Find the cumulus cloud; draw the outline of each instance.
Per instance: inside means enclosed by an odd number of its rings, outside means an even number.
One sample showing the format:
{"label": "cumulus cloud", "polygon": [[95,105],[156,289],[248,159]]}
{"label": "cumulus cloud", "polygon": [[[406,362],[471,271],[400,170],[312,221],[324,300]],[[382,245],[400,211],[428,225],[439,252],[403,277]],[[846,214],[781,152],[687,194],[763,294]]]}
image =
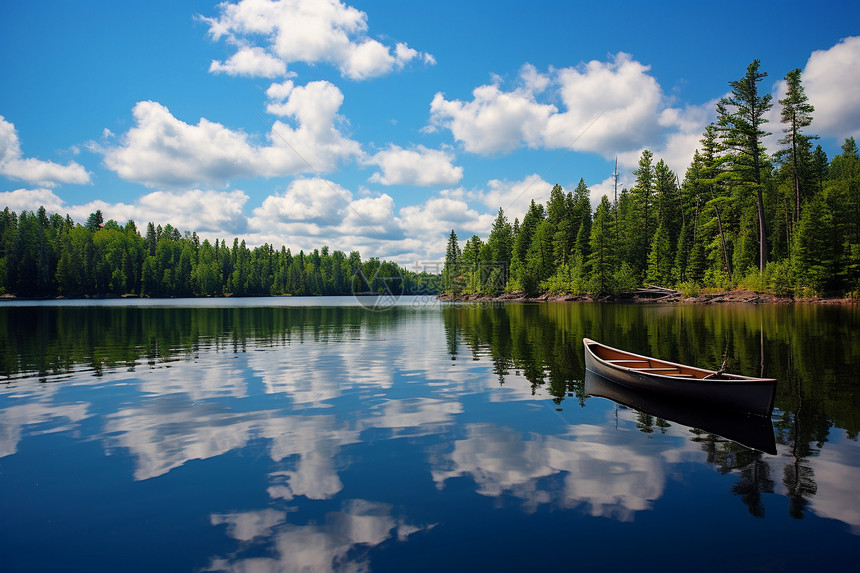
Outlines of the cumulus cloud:
{"label": "cumulus cloud", "polygon": [[281,191],[270,195],[256,205],[248,205],[249,197],[244,191],[195,189],[182,191],[155,190],[128,202],[91,201],[82,203],[68,203],[50,189],[20,189],[0,194],[0,203],[17,212],[24,210],[33,211],[44,205],[49,213],[69,214],[79,224],[97,210],[101,210],[106,221],[112,219],[122,224],[129,220],[135,221],[141,233],[147,223],[170,224],[182,231],[196,231],[201,240],[242,238],[250,248],[267,243],[275,247],[307,252],[325,245],[346,252],[357,249],[363,258],[378,257],[409,266],[416,262],[441,261],[449,234],[453,228],[463,241],[475,234],[485,239],[489,233],[499,206],[503,206],[511,219],[522,216],[531,197],[545,202],[551,186],[535,174],[519,182],[489,181],[483,190],[447,189],[431,195],[420,204],[400,206],[392,195],[384,193],[358,195],[334,182],[320,178],[297,178]]}
{"label": "cumulus cloud", "polygon": [[386,185],[413,185],[417,186],[450,185],[456,184],[463,178],[463,168],[452,164],[454,154],[441,150],[432,150],[420,145],[410,149],[404,149],[396,145],[390,145],[388,149],[379,152],[368,159],[368,163],[380,166],[381,171],[374,173],[369,181]]}
{"label": "cumulus cloud", "polygon": [[399,210],[399,220],[402,227],[408,229],[410,238],[415,241],[409,245],[417,259],[425,261],[439,258],[444,251],[450,230],[455,230],[460,240],[467,240],[471,235],[476,234],[485,238],[492,226],[494,215],[486,212],[482,213],[471,207],[465,199],[465,193],[461,190],[448,190],[430,198],[419,205],[405,206]]}
{"label": "cumulus cloud", "polygon": [[90,175],[83,166],[73,161],[63,165],[49,161],[23,157],[17,130],[13,124],[0,115],[0,175],[38,185],[50,187],[60,183],[84,184],[90,182]]}
{"label": "cumulus cloud", "polygon": [[502,208],[511,221],[515,218],[521,218],[529,208],[532,199],[537,203],[547,203],[550,193],[553,186],[537,174],[532,174],[519,181],[511,181],[494,179],[487,182],[487,190],[475,192],[476,198],[489,208],[494,209]]}
{"label": "cumulus cloud", "polygon": [[277,245],[283,244],[295,251],[317,248],[324,244],[346,251],[357,250],[365,257],[376,256],[406,264],[440,259],[448,234],[452,228],[464,239],[475,233],[486,238],[495,215],[472,207],[467,193],[459,189],[441,191],[419,204],[399,207],[389,194],[355,198],[351,192],[330,181],[317,178],[292,181],[284,192],[266,198],[248,220],[248,235],[256,245],[265,242]]}
{"label": "cumulus cloud", "polygon": [[213,73],[224,73],[234,76],[243,76],[271,78],[284,75],[286,71],[286,64],[268,53],[260,47],[243,46],[225,62],[212,60],[209,71]]}
{"label": "cumulus cloud", "polygon": [[[201,19],[209,25],[210,36],[216,41],[225,38],[231,43],[247,47],[255,41],[262,43],[268,57],[276,56],[284,66],[296,62],[302,62],[310,64],[325,63],[335,66],[345,78],[360,80],[380,76],[402,68],[419,57],[427,64],[436,63],[431,55],[418,52],[404,43],[397,43],[393,48],[369,37],[366,13],[335,0],[243,0],[235,4],[225,3],[219,5],[220,16]],[[253,66],[246,66],[244,75],[274,76],[252,72]],[[228,65],[234,56],[224,64],[213,62],[214,72]],[[265,66],[257,71],[272,71],[275,67]]]}
{"label": "cumulus cloud", "polygon": [[263,219],[266,223],[291,222],[296,222],[322,224],[331,224],[341,220],[343,215],[343,210],[352,202],[352,193],[333,182],[317,178],[318,179],[299,179],[291,182],[284,194],[268,196],[263,202],[262,206],[254,210],[254,216]]}
{"label": "cumulus cloud", "polygon": [[242,210],[249,197],[241,190],[228,191],[194,190],[182,192],[157,191],[143,195],[131,203],[111,203],[101,200],[97,200],[79,204],[68,204],[51,190],[43,189],[20,189],[14,191],[0,193],[0,205],[8,206],[12,210],[18,212],[25,210],[34,211],[43,205],[48,212],[71,216],[77,223],[83,223],[91,213],[101,209],[105,220],[113,219],[121,223],[131,220],[137,222],[139,232],[147,222],[164,225],[168,223],[181,230],[196,231],[202,236],[211,235],[213,239],[217,236],[223,237],[245,232],[247,228],[247,220]]}
{"label": "cumulus cloud", "polygon": [[860,131],[860,80],[860,35],[844,39],[830,49],[816,51],[812,53],[803,71],[802,78],[809,101],[815,106],[811,130],[822,136],[840,138],[855,135]]}
{"label": "cumulus cloud", "polygon": [[652,141],[658,131],[658,116],[664,105],[663,93],[657,81],[648,74],[650,68],[634,60],[627,54],[619,53],[609,62],[592,61],[578,68],[564,68],[557,73],[558,90],[567,111],[550,118],[544,134],[547,148],[568,148],[583,151],[594,151],[606,156],[622,149]]}
{"label": "cumulus cloud", "polygon": [[514,89],[504,90],[501,79],[473,89],[471,101],[449,100],[441,93],[436,94],[430,105],[430,129],[447,128],[466,151],[481,154],[505,153],[524,147],[543,149],[563,149],[596,153],[606,158],[625,156],[625,166],[636,164],[626,161],[626,156],[639,155],[646,146],[660,156],[662,151],[673,157],[666,159],[674,169],[681,170],[689,163],[697,141],[707,123],[712,101],[705,106],[673,107],[648,67],[624,53],[618,53],[607,62],[592,61],[579,66],[552,70],[544,75],[528,63],[522,67]]}
{"label": "cumulus cloud", "polygon": [[281,121],[276,121],[267,135],[268,145],[258,145],[246,133],[203,118],[194,126],[174,117],[164,105],[151,101],[143,101],[136,104],[133,110],[135,125],[121,137],[119,145],[93,145],[93,149],[103,152],[105,165],[123,178],[152,187],[191,187],[203,184],[221,183],[236,178],[286,176],[310,171],[325,172],[332,170],[342,161],[361,154],[360,145],[344,136],[335,125],[338,120],[337,112],[343,101],[343,95],[337,87],[327,82],[320,81],[294,88],[290,85],[285,100],[272,104],[277,107],[269,112],[293,118],[298,125],[294,128]]}
{"label": "cumulus cloud", "polygon": [[441,92],[436,94],[431,103],[431,125],[449,129],[456,140],[462,143],[467,151],[480,154],[488,154],[512,151],[520,146],[539,147],[542,142],[542,133],[546,128],[549,118],[559,110],[553,105],[537,103],[533,90],[526,86],[507,92],[502,91],[498,84],[478,86],[472,92],[473,100],[469,102],[447,100]]}
{"label": "cumulus cloud", "polygon": [[22,189],[6,192],[0,192],[0,206],[9,208],[9,210],[18,213],[22,211],[34,211],[43,205],[48,212],[65,214],[63,200],[55,194],[52,190],[43,188],[31,189]]}

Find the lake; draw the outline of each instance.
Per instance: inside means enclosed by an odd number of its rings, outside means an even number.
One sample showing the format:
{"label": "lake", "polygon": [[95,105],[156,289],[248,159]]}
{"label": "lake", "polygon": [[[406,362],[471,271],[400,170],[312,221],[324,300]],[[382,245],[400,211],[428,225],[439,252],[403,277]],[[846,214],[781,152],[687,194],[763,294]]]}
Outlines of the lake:
{"label": "lake", "polygon": [[[794,305],[609,305],[593,303],[443,304],[423,298],[403,298],[373,307],[373,299],[309,298],[7,302],[0,304],[0,571],[617,571],[840,570],[855,567],[860,549],[860,311],[856,306]],[[583,336],[634,352],[715,369],[726,359],[730,372],[779,379],[772,420],[726,417],[619,394],[603,381],[585,377],[582,341]]]}

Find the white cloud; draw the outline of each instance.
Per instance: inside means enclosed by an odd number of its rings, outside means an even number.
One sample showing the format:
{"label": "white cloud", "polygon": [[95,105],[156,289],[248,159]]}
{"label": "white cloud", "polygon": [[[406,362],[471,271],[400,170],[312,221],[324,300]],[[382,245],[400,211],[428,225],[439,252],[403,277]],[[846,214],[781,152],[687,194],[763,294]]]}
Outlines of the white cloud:
{"label": "white cloud", "polygon": [[369,230],[378,229],[385,229],[394,217],[394,199],[385,193],[377,197],[367,197],[356,200],[350,203],[345,211],[346,215],[340,226],[341,231],[350,235],[356,235],[367,234]]}
{"label": "white cloud", "polygon": [[[629,172],[637,168],[643,150],[647,148],[653,152],[655,163],[661,159],[682,179],[693,158],[694,151],[701,148],[701,141],[706,126],[715,120],[715,108],[717,100],[715,99],[700,105],[689,105],[682,108],[667,108],[659,115],[659,123],[666,131],[663,138],[651,144],[617,154],[620,172],[624,167],[623,175],[629,178]],[[631,186],[633,181],[628,181],[625,185]],[[619,191],[622,184],[620,180]]]}
{"label": "white cloud", "polygon": [[443,255],[450,231],[455,230],[460,241],[465,241],[474,234],[486,238],[492,226],[494,215],[489,213],[482,213],[470,207],[463,197],[464,193],[456,191],[444,191],[437,196],[432,197],[422,204],[402,207],[398,212],[401,228],[408,230],[409,239],[403,241],[404,250],[409,249],[403,260],[424,261],[437,260]]}
{"label": "white cloud", "polygon": [[268,197],[263,201],[262,206],[254,210],[254,216],[263,220],[263,225],[278,224],[284,222],[296,222],[324,224],[333,224],[338,222],[342,219],[344,211],[352,200],[351,192],[330,181],[318,179],[299,179],[292,182],[283,195],[273,195]]}
{"label": "white cloud", "polygon": [[816,51],[811,54],[802,74],[802,79],[807,97],[814,107],[813,120],[810,131],[826,137],[844,138],[860,133],[860,53],[860,35],[845,39],[830,49]]}
{"label": "white cloud", "polygon": [[124,179],[135,181],[151,186],[173,186],[192,185],[198,182],[214,182],[237,177],[251,175],[255,170],[258,154],[245,133],[232,131],[221,124],[201,118],[197,125],[187,124],[175,118],[164,105],[152,101],[137,102],[133,110],[136,125],[121,137],[121,146],[104,148],[105,165]]}
{"label": "white cloud", "polygon": [[280,104],[287,99],[295,86],[291,80],[285,80],[284,82],[271,84],[266,93],[269,100]]}
{"label": "white cloud", "polygon": [[547,203],[550,193],[553,186],[537,174],[532,174],[519,181],[491,180],[487,183],[488,190],[476,193],[476,197],[485,205],[492,210],[496,210],[501,207],[511,222],[516,218],[522,218],[528,210],[532,199],[537,203]]}
{"label": "white cloud", "polygon": [[[367,14],[336,0],[244,0],[236,4],[224,3],[219,6],[220,17],[201,19],[210,26],[209,33],[215,41],[225,36],[229,42],[247,46],[253,41],[260,41],[269,53],[276,55],[284,66],[298,61],[310,64],[327,63],[339,69],[342,75],[351,79],[362,80],[383,75],[402,68],[411,61],[419,57],[428,65],[436,62],[431,55],[420,53],[403,43],[397,43],[393,49],[368,36]],[[246,75],[254,75],[248,67]]]}
{"label": "white cloud", "polygon": [[658,117],[663,105],[663,93],[657,81],[647,73],[651,69],[634,60],[627,54],[619,53],[609,62],[592,61],[578,68],[567,68],[559,70],[557,77],[559,92],[566,108],[565,112],[557,114],[550,118],[544,134],[546,146],[550,148],[567,148],[582,151],[594,151],[606,156],[623,149],[653,141],[658,132]]}
{"label": "white cloud", "polygon": [[209,71],[213,73],[224,73],[234,76],[265,77],[270,78],[286,74],[286,64],[282,61],[267,53],[263,48],[257,47],[243,46],[224,63],[213,59]]}
{"label": "white cloud", "polygon": [[[118,146],[92,144],[92,148],[103,153],[106,166],[123,178],[153,187],[191,187],[207,183],[221,183],[236,178],[285,176],[311,171],[325,172],[333,170],[340,162],[361,154],[360,145],[340,133],[335,125],[343,96],[338,88],[327,82],[313,82],[307,85],[289,89],[287,100],[277,104],[277,110],[269,112],[294,118],[298,125],[294,128],[277,120],[268,134],[269,146],[256,145],[245,132],[232,130],[221,124],[202,118],[193,126],[174,117],[166,107],[156,102],[144,101],[137,103],[133,110],[136,125],[122,136]],[[277,84],[276,95],[287,90],[287,83]]]}
{"label": "white cloud", "polygon": [[59,213],[65,215],[63,200],[52,191],[48,189],[22,189],[6,192],[0,192],[0,206],[7,207],[12,211],[19,213],[24,210],[31,211],[37,210],[40,206],[44,206],[47,212],[52,213]]}
{"label": "white cloud", "polygon": [[372,175],[369,181],[387,185],[414,185],[418,186],[449,185],[457,184],[463,178],[463,168],[452,164],[455,155],[446,151],[429,149],[423,146],[418,146],[412,149],[404,149],[396,145],[390,145],[388,149],[378,152],[372,157],[368,159],[368,163],[377,165],[383,170]]}
{"label": "white cloud", "polygon": [[503,92],[497,84],[479,86],[473,90],[472,102],[448,101],[441,92],[436,94],[431,103],[431,125],[450,129],[454,138],[462,143],[467,151],[480,154],[487,154],[512,151],[522,145],[538,147],[550,116],[557,113],[555,106],[538,103],[530,89],[520,88],[511,92]]}
{"label": "white cloud", "polygon": [[402,206],[389,194],[356,194],[332,181],[316,178],[294,179],[283,191],[269,195],[256,206],[248,206],[248,195],[243,191],[195,189],[182,191],[155,190],[128,202],[91,201],[83,203],[67,203],[50,189],[20,189],[0,194],[0,201],[16,212],[26,209],[32,211],[44,204],[49,213],[69,214],[76,222],[83,222],[94,211],[101,210],[106,221],[112,219],[122,224],[129,220],[136,221],[139,232],[143,233],[147,222],[163,225],[170,224],[181,231],[196,231],[201,240],[242,238],[250,248],[267,243],[277,248],[284,246],[295,252],[302,250],[309,252],[324,245],[347,252],[358,249],[364,259],[374,256],[404,264],[441,260],[451,228],[464,240],[475,234],[485,239],[488,235],[499,206],[503,206],[510,219],[522,216],[531,197],[545,203],[551,186],[535,174],[517,182],[492,180],[481,190],[448,189],[432,195],[419,204]]}
{"label": "white cloud", "polygon": [[101,200],[92,201],[82,204],[70,205],[48,189],[20,189],[9,192],[0,192],[0,204],[18,213],[24,210],[33,211],[44,205],[47,212],[71,216],[75,222],[84,223],[90,213],[101,210],[106,221],[112,219],[122,224],[129,220],[135,220],[139,232],[144,232],[146,223],[151,222],[162,225],[170,224],[181,230],[196,231],[199,235],[224,238],[245,232],[247,227],[247,219],[242,210],[249,196],[239,190],[227,191],[195,190],[180,192],[157,191],[146,194],[131,203],[111,203]]}
{"label": "white cloud", "polygon": [[255,244],[266,242],[276,245],[285,245],[295,252],[302,250],[308,251],[326,244],[333,248],[346,251],[357,250],[365,257],[374,256],[390,259],[403,252],[403,248],[398,243],[404,240],[403,223],[395,216],[393,199],[387,193],[374,197],[364,197],[354,200],[352,193],[333,182],[317,178],[313,179],[301,179],[291,182],[285,192],[267,197],[248,220],[249,234]]}
{"label": "white cloud", "polygon": [[83,166],[73,161],[63,165],[54,162],[24,157],[20,147],[20,141],[15,126],[0,114],[0,175],[38,185],[51,187],[59,183],[85,184],[90,182],[90,175]]}
{"label": "white cloud", "polygon": [[[517,88],[505,91],[497,77],[492,84],[479,86],[472,91],[472,101],[447,100],[443,93],[437,93],[430,105],[430,127],[449,129],[455,139],[463,144],[465,150],[480,154],[507,152],[523,147],[549,149],[566,149],[599,154],[606,158],[639,156],[643,148],[649,148],[676,170],[683,171],[689,162],[713,107],[713,101],[701,106],[672,107],[649,68],[625,53],[619,53],[606,62],[595,61],[542,74],[528,63],[520,71]],[[637,164],[626,158],[625,167]],[[561,109],[552,102],[561,102]]]}

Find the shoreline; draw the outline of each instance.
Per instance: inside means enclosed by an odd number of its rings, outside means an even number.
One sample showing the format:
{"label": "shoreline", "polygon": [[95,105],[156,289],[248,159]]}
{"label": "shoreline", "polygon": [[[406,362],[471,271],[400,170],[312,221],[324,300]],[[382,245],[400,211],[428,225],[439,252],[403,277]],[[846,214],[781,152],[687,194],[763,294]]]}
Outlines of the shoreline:
{"label": "shoreline", "polygon": [[[860,304],[860,300],[848,297],[835,298],[802,298],[780,297],[775,295],[742,289],[730,290],[685,297],[676,291],[660,296],[652,296],[634,292],[596,297],[589,295],[551,295],[546,293],[533,297],[527,297],[523,291],[515,291],[495,296],[479,294],[464,294],[458,295],[440,294],[406,295],[401,296],[430,296],[445,302],[466,302],[481,303],[504,302],[550,302],[636,304],[700,304],[704,305],[725,303],[730,304],[798,304],[851,305]],[[79,297],[21,297],[4,293],[0,298],[0,306],[5,301],[117,300],[122,299],[174,300],[180,298],[186,299],[301,298],[316,299],[343,296],[364,297],[380,295],[259,295],[247,296],[220,295],[177,297],[156,297],[133,295],[94,295]]]}
{"label": "shoreline", "polygon": [[487,295],[453,295],[441,294],[436,297],[445,302],[586,302],[636,304],[700,304],[704,305],[724,303],[733,304],[811,304],[834,305],[857,305],[859,300],[852,298],[797,298],[783,297],[742,289],[702,294],[691,297],[684,297],[680,292],[657,297],[640,295],[635,293],[626,293],[596,297],[589,295],[556,295],[542,294],[535,297],[527,297],[521,290],[495,296]]}

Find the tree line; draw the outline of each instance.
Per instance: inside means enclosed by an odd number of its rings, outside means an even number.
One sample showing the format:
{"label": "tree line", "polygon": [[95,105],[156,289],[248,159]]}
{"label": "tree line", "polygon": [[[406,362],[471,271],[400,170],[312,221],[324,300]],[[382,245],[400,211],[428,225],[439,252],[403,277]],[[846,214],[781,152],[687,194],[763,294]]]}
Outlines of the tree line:
{"label": "tree line", "polygon": [[235,237],[231,246],[222,240],[200,240],[196,233],[183,233],[173,226],[148,224],[144,236],[139,233],[133,220],[121,225],[112,219],[104,223],[101,211],[94,212],[84,224],[76,224],[68,215],[48,214],[43,206],[34,212],[23,211],[18,215],[7,207],[0,214],[0,294],[37,298],[134,295],[155,297],[303,295],[400,294],[432,291],[435,284],[434,275],[403,270],[396,263],[373,258],[363,261],[358,251],[347,253],[324,246],[306,254],[303,250],[296,254],[283,247],[279,250],[268,244],[251,248]]}
{"label": "tree line", "polygon": [[462,247],[454,229],[449,236],[441,285],[447,294],[499,294],[504,291],[522,291],[531,296],[541,293],[603,295],[627,291],[646,284],[674,287],[693,295],[703,288],[726,290],[741,287],[782,296],[860,296],[860,158],[854,137],[846,138],[839,154],[829,160],[820,145],[812,146],[817,137],[805,133],[815,111],[804,92],[799,68],[786,74],[787,96],[779,100],[782,135],[777,152],[770,156],[764,146],[766,115],[773,105],[770,94],[760,94],[758,85],[766,76],[755,59],[740,80],[729,82],[731,93],[716,104],[716,121],[707,126],[683,181],[663,162],[644,149],[634,172],[635,186],[617,191],[618,169],[614,173],[616,188],[612,201],[605,194],[594,212],[591,208],[588,188],[582,178],[572,193],[555,184],[546,205],[532,202],[527,212],[511,224],[501,207],[486,241],[474,234]]}

